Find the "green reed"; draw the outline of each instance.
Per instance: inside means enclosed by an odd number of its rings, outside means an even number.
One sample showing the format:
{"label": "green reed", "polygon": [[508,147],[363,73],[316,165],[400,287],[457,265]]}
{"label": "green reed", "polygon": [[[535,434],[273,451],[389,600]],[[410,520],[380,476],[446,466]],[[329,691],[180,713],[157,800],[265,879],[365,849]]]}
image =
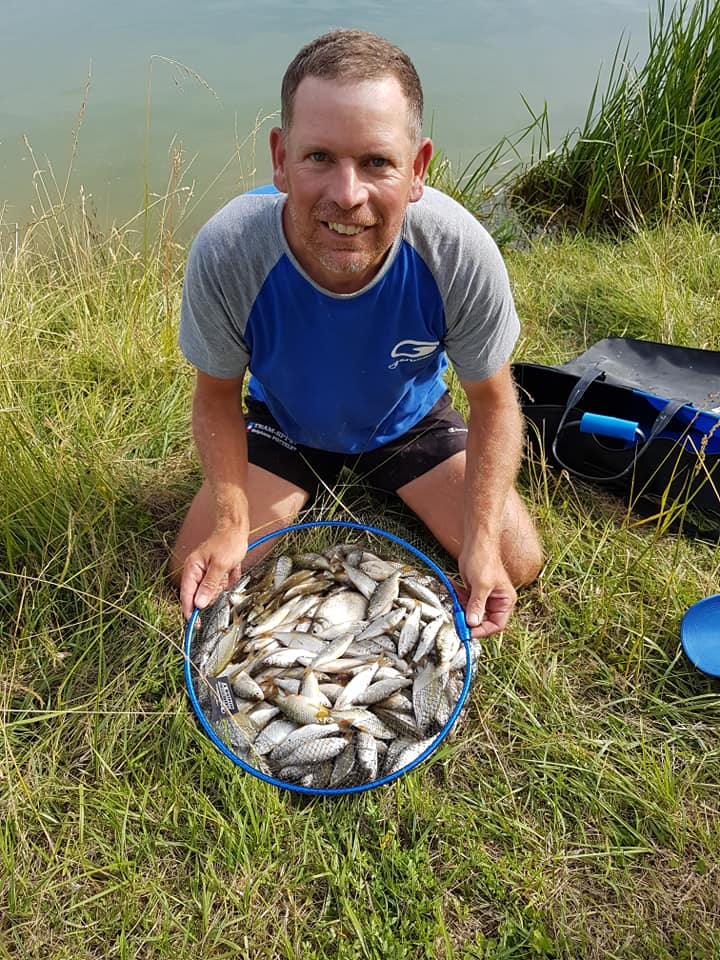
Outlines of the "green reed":
{"label": "green reed", "polygon": [[616,50],[605,91],[601,94],[596,83],[583,127],[566,135],[558,147],[551,149],[547,109],[534,117],[533,157],[529,165],[509,187],[509,199],[514,206],[536,223],[621,229],[647,221],[691,215],[720,223],[720,6],[712,0],[681,0],[670,10],[659,0],[656,17],[649,27],[649,57],[639,69],[628,58],[628,44],[621,41]]}

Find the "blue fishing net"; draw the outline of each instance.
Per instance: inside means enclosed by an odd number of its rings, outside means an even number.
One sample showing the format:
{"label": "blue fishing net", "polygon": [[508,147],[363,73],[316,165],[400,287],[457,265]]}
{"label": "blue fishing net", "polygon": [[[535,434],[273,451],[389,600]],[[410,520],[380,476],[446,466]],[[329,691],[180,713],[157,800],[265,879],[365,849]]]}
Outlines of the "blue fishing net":
{"label": "blue fishing net", "polygon": [[205,732],[223,754],[249,774],[283,788],[306,794],[332,795],[358,792],[388,784],[425,761],[454,729],[468,694],[480,643],[470,639],[463,611],[451,582],[431,559],[401,538],[372,526],[340,521],[320,521],[293,525],[255,541],[248,552],[272,549],[205,611],[194,610],[185,634],[185,676],[192,705]]}

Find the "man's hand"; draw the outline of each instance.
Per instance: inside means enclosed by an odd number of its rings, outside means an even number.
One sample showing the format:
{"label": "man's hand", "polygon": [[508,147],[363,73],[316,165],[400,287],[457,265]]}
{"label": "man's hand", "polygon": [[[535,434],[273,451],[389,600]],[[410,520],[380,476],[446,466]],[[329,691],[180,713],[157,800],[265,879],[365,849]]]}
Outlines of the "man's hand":
{"label": "man's hand", "polygon": [[241,564],[247,552],[247,538],[238,527],[232,526],[216,531],[188,555],[184,565],[180,591],[181,604],[185,618],[189,619],[195,606],[201,610],[212,603],[223,590],[227,589],[238,580],[241,574]]}
{"label": "man's hand", "polygon": [[465,610],[466,621],[473,637],[485,637],[500,632],[505,629],[517,599],[517,595],[498,554],[482,555],[476,547],[466,555],[463,550],[458,560],[460,573],[467,588],[459,591]]}

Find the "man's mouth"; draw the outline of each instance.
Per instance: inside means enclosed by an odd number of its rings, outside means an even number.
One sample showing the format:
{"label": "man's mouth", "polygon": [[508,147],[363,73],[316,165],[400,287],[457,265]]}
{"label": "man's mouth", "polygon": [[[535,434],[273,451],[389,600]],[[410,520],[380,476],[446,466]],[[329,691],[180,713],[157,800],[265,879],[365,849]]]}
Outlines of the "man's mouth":
{"label": "man's mouth", "polygon": [[330,229],[342,235],[351,236],[356,235],[364,231],[367,227],[360,225],[349,225],[331,221],[327,221],[326,224]]}

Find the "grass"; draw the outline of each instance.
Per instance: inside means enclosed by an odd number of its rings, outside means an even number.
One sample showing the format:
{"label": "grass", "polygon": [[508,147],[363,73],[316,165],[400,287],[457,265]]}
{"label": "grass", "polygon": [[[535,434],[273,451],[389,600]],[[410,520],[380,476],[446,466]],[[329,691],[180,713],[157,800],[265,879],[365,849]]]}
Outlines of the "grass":
{"label": "grass", "polygon": [[[692,670],[679,652],[678,623],[689,604],[717,590],[720,554],[707,544],[660,535],[613,499],[528,461],[520,481],[545,539],[548,561],[539,582],[522,593],[516,615],[504,636],[488,642],[459,734],[416,771],[389,787],[353,798],[305,800],[281,792],[234,769],[206,739],[192,715],[183,682],[182,617],[164,568],[168,547],[199,477],[188,425],[192,374],[175,346],[184,252],[165,229],[148,246],[143,228],[97,236],[86,219],[63,212],[3,260],[0,293],[1,355],[0,613],[5,640],[0,650],[0,881],[5,908],[0,918],[1,958],[447,958],[709,958],[719,955],[718,820],[720,769],[717,685]],[[517,357],[560,362],[608,331],[720,348],[716,321],[720,258],[716,236],[698,224],[641,231],[623,245],[577,236],[507,254],[524,328]],[[412,517],[349,480],[311,516],[372,521],[434,551]]]}

